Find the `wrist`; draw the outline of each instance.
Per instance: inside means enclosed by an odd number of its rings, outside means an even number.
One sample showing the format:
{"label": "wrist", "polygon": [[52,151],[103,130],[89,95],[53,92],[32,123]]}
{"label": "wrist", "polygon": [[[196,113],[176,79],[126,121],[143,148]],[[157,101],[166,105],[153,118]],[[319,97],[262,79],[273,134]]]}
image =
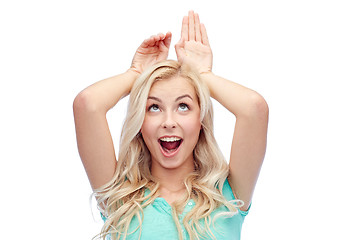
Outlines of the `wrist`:
{"label": "wrist", "polygon": [[200,73],[201,79],[203,80],[207,87],[209,91],[211,97],[214,98],[214,88],[218,83],[218,77],[211,71],[206,72]]}
{"label": "wrist", "polygon": [[210,85],[212,81],[211,79],[213,79],[215,75],[214,74],[212,71],[208,71],[206,72],[202,72],[201,71],[200,76],[204,82],[205,82],[208,87],[209,89],[210,87]]}
{"label": "wrist", "polygon": [[214,75],[214,73],[210,70],[206,71],[200,72],[200,76],[203,78],[207,78]]}
{"label": "wrist", "polygon": [[136,80],[141,74],[138,70],[132,67],[131,67],[125,72],[129,74]]}
{"label": "wrist", "polygon": [[130,94],[132,88],[136,80],[141,74],[139,73],[135,70],[131,68],[130,68],[125,72],[123,73],[125,77],[126,81],[122,82],[125,89],[125,93],[123,97],[124,97]]}

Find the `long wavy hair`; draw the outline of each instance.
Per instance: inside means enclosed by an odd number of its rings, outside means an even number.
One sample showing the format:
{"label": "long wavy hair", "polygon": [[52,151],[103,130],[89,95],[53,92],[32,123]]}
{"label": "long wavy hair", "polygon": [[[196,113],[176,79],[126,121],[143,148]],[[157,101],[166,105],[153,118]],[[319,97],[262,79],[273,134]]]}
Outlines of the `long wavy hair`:
{"label": "long wavy hair", "polygon": [[[202,127],[198,141],[193,152],[195,170],[187,176],[184,182],[186,190],[183,198],[172,204],[172,215],[178,231],[179,239],[183,239],[181,225],[178,218],[189,200],[192,199],[196,202],[194,208],[185,215],[182,223],[187,231],[190,239],[197,239],[206,234],[215,239],[210,227],[211,222],[221,214],[230,217],[237,214],[241,201],[227,201],[222,194],[222,187],[228,175],[228,165],[220,150],[214,137],[213,126],[213,110],[208,89],[197,72],[188,66],[172,60],[167,60],[158,63],[147,70],[137,79],[132,88],[129,100],[127,114],[122,130],[118,160],[114,176],[112,180],[94,192],[99,207],[106,219],[101,232],[98,237],[103,239],[110,234],[112,239],[126,239],[131,220],[136,216],[140,224],[136,230],[140,228],[140,236],[143,217],[143,209],[154,201],[159,195],[159,183],[150,173],[151,159],[150,153],[140,133],[139,133],[144,120],[148,95],[152,85],[157,81],[178,76],[187,79],[193,86],[197,95],[200,108],[200,117]],[[217,207],[225,205],[229,211],[220,214],[211,219],[210,215]],[[150,189],[150,194],[144,197],[146,188]]]}

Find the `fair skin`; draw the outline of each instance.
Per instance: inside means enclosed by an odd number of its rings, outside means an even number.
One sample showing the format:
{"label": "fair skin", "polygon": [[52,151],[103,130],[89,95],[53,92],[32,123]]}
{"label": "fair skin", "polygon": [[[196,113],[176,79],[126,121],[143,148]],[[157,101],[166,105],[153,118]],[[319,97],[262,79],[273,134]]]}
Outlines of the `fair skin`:
{"label": "fair skin", "polygon": [[139,75],[148,67],[157,62],[167,58],[171,40],[171,33],[161,34],[152,36],[144,41],[137,50],[133,59],[131,67],[125,72],[116,76],[97,82],[80,92],[75,99],[73,105],[74,116],[77,140],[79,153],[89,179],[91,185],[93,189],[97,189],[112,179],[117,162],[111,134],[109,128],[106,117],[106,113],[121,99],[129,94],[133,84]]}
{"label": "fair skin", "polygon": [[230,160],[228,172],[228,178],[231,186],[236,197],[244,201],[245,203],[241,210],[247,210],[251,202],[256,183],[265,154],[268,122],[268,106],[263,98],[259,94],[252,90],[238,84],[215,75],[212,71],[212,53],[205,27],[200,23],[199,16],[190,11],[188,17],[183,18],[181,38],[176,47],[178,61],[187,63],[197,67],[202,78],[205,80],[210,91],[211,97],[215,99],[236,116],[236,121],[234,133],[232,142]]}
{"label": "fair skin", "polygon": [[[200,109],[197,96],[193,86],[185,79],[181,77],[174,77],[169,79],[160,80],[154,83],[150,91],[147,103],[146,115],[141,130],[143,138],[151,154],[152,161],[151,172],[153,176],[159,179],[161,185],[160,190],[160,197],[163,197],[168,203],[172,203],[184,190],[183,180],[187,174],[193,171],[194,165],[193,150],[198,140],[201,128],[200,115]],[[171,146],[172,149],[167,149],[162,146],[176,143],[176,146]],[[168,140],[168,142],[163,143],[162,140]]]}
{"label": "fair skin", "polygon": [[[228,178],[236,197],[244,201],[245,205],[241,209],[246,211],[250,204],[253,193],[265,153],[268,119],[268,107],[264,99],[256,92],[231,81],[215,75],[212,71],[212,53],[204,25],[200,23],[198,15],[191,11],[188,16],[183,18],[181,38],[175,47],[179,62],[193,65],[199,72],[209,88],[211,96],[237,117],[231,149],[230,162],[228,169]],[[112,139],[106,119],[106,113],[111,108],[123,97],[129,94],[135,79],[149,66],[159,61],[167,58],[171,39],[171,33],[157,35],[145,40],[138,49],[134,57],[131,68],[124,73],[96,83],[82,91],[75,99],[73,105],[79,153],[89,178],[92,187],[96,189],[108,182],[113,176],[116,165],[116,159]],[[186,116],[179,116],[177,110],[182,106],[175,102],[176,98],[187,93],[186,88],[183,93],[173,90],[169,98],[162,97],[159,92],[164,90],[163,86],[160,90],[158,82],[153,85],[150,94],[151,98],[146,101],[158,101],[162,109],[168,109],[157,114],[147,111],[145,121],[149,118],[154,118],[155,127],[153,131],[154,137],[152,138],[144,123],[141,130],[146,137],[145,141],[152,141],[152,173],[159,178],[161,186],[161,196],[171,203],[183,192],[182,181],[191,170],[191,157],[188,153],[193,149],[185,130],[178,119]],[[157,151],[157,139],[165,134],[185,138],[185,143],[174,157],[177,159],[176,163],[171,163],[161,150]],[[172,121],[179,128],[174,128],[173,132],[159,132],[157,125],[163,123],[163,119],[167,119],[170,125]],[[165,85],[168,81],[176,83],[179,79],[166,80]],[[154,85],[159,91],[154,92]],[[157,99],[164,100],[160,103]],[[187,148],[186,143],[190,143]]]}

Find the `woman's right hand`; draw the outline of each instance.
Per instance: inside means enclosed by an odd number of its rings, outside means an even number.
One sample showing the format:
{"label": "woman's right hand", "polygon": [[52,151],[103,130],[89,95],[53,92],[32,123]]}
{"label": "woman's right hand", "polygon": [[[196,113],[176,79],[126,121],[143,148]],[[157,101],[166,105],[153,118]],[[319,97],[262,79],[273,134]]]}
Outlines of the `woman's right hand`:
{"label": "woman's right hand", "polygon": [[117,163],[115,151],[112,138],[106,116],[106,113],[122,98],[129,94],[132,86],[138,76],[148,67],[156,63],[167,58],[171,39],[171,33],[161,34],[156,35],[144,40],[136,52],[130,69],[122,74],[99,81],[84,89],[75,99],[73,105],[76,131],[79,153],[93,189],[97,189],[111,180],[114,175]]}
{"label": "woman's right hand", "polygon": [[167,35],[162,34],[154,35],[149,38],[144,40],[137,50],[132,61],[131,67],[130,69],[140,74],[148,67],[153,65],[158,62],[167,59],[170,45],[171,41],[172,34],[173,33],[169,32],[165,34]]}

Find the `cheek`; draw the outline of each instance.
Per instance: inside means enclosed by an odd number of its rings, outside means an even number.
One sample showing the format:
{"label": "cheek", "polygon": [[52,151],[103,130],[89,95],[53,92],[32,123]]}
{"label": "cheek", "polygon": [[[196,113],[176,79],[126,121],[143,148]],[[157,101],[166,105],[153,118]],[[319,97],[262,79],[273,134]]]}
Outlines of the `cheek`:
{"label": "cheek", "polygon": [[145,119],[141,127],[141,132],[144,138],[145,138],[150,135],[151,135],[151,127],[149,127],[149,121],[145,121],[147,120]]}
{"label": "cheek", "polygon": [[198,116],[194,116],[190,119],[185,121],[183,121],[184,130],[188,135],[192,137],[194,136],[194,138],[198,139],[198,135],[201,129],[201,125],[199,116],[197,115]]}
{"label": "cheek", "polygon": [[148,117],[147,116],[144,120],[143,124],[141,128],[141,132],[144,139],[146,143],[146,144],[154,138],[155,138],[157,126],[157,122],[153,119]]}

